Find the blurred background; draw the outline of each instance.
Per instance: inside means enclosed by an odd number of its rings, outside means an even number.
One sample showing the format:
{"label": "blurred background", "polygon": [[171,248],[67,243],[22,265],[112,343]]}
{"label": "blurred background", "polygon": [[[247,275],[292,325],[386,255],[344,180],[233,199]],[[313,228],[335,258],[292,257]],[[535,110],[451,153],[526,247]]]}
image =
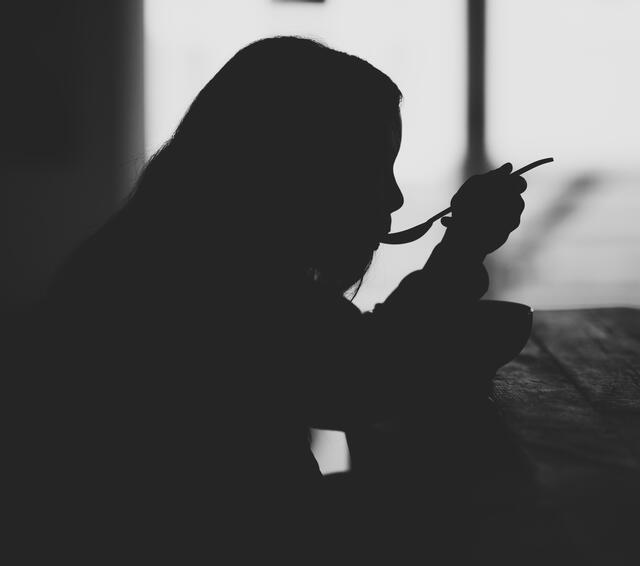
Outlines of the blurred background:
{"label": "blurred background", "polygon": [[[466,177],[510,161],[515,168],[549,155],[557,161],[528,173],[529,188],[521,227],[488,262],[492,280],[491,297],[528,303],[536,309],[640,305],[640,77],[637,70],[640,53],[640,3],[636,0],[198,0],[60,0],[56,2],[5,3],[0,41],[2,84],[1,187],[0,304],[5,317],[18,315],[42,294],[56,268],[73,247],[105,221],[129,191],[146,158],[168,138],[198,91],[237,50],[257,38],[281,34],[305,35],[364,58],[388,74],[403,91],[403,140],[395,174],[405,195],[405,206],[394,215],[394,231],[409,227],[448,206],[449,199]],[[406,273],[421,267],[444,230],[438,225],[420,241],[403,246],[382,246],[355,302],[363,310],[384,299]],[[341,433],[315,433],[314,448],[324,473],[348,468],[348,454]]]}

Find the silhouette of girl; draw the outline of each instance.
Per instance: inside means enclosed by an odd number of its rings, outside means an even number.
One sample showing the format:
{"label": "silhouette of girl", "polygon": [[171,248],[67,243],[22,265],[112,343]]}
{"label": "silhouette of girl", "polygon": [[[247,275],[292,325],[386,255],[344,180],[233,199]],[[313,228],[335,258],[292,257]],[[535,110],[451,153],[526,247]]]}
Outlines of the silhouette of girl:
{"label": "silhouette of girl", "polygon": [[252,542],[257,533],[276,533],[275,516],[289,517],[288,530],[297,522],[310,529],[312,518],[333,516],[323,510],[322,478],[308,445],[309,426],[346,430],[408,411],[428,412],[450,395],[465,389],[465,380],[448,380],[426,368],[441,368],[456,354],[466,332],[460,321],[489,286],[482,259],[505,241],[520,219],[524,180],[509,177],[510,165],[468,181],[453,199],[453,220],[423,269],[406,277],[397,290],[371,313],[363,314],[346,298],[358,288],[382,237],[390,231],[391,216],[404,202],[392,170],[401,141],[400,90],[386,75],[361,59],[296,36],[262,39],[240,50],[198,94],[171,139],[151,158],[131,195],[118,213],[74,253],[57,277],[42,308],[42,336],[47,345],[46,365],[57,377],[50,390],[55,417],[50,420],[47,462],[59,488],[61,514],[75,525],[73,538],[106,548],[126,540],[162,554],[179,539],[181,551],[219,543],[230,532]]}

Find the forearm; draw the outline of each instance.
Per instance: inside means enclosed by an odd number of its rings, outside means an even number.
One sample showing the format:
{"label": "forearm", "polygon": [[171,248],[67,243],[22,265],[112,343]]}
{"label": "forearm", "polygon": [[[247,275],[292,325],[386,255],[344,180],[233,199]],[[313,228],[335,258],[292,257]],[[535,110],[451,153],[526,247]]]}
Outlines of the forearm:
{"label": "forearm", "polygon": [[393,324],[426,323],[424,321],[438,319],[445,315],[452,315],[453,311],[465,308],[482,297],[488,289],[489,283],[488,275],[483,263],[485,255],[475,250],[454,232],[448,229],[441,243],[437,245],[423,268],[408,275],[382,304],[375,306],[374,315]]}
{"label": "forearm", "polygon": [[[488,276],[483,265],[484,255],[476,253],[450,231],[434,250],[424,268],[408,275],[386,301],[369,313],[361,314],[352,306],[340,301],[343,306],[335,315],[330,331],[322,336],[324,355],[340,363],[322,372],[323,391],[314,399],[318,426],[341,429],[355,422],[374,422],[391,416],[398,411],[408,411],[412,401],[422,397],[426,379],[434,385],[440,382],[442,369],[455,354],[456,346],[462,337],[465,316],[472,316],[473,306],[488,288]],[[330,303],[316,310],[319,321],[331,315],[332,307]],[[438,386],[432,392],[437,395]]]}

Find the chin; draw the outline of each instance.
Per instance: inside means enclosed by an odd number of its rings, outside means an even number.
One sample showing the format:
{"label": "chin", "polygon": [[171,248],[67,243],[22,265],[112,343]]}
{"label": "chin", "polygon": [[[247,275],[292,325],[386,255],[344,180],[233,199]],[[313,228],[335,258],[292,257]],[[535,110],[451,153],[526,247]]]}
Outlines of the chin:
{"label": "chin", "polygon": [[342,295],[360,281],[364,276],[370,267],[375,251],[374,247],[371,245],[366,247],[343,248],[332,255],[330,259],[325,265],[320,268],[321,279],[332,287]]}

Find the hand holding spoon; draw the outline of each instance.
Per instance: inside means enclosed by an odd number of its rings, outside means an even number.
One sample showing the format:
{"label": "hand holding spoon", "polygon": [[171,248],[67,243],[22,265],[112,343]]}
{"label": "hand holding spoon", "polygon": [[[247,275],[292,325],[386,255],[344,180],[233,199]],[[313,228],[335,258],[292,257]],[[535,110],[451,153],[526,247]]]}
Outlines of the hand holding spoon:
{"label": "hand holding spoon", "polygon": [[[430,218],[426,221],[411,228],[399,232],[391,233],[380,239],[381,243],[390,244],[402,244],[412,242],[423,236],[431,227],[435,221],[451,213],[452,208],[450,207]],[[535,161],[511,173],[511,175],[520,175],[534,168],[547,163],[554,162],[553,158],[549,157]]]}

